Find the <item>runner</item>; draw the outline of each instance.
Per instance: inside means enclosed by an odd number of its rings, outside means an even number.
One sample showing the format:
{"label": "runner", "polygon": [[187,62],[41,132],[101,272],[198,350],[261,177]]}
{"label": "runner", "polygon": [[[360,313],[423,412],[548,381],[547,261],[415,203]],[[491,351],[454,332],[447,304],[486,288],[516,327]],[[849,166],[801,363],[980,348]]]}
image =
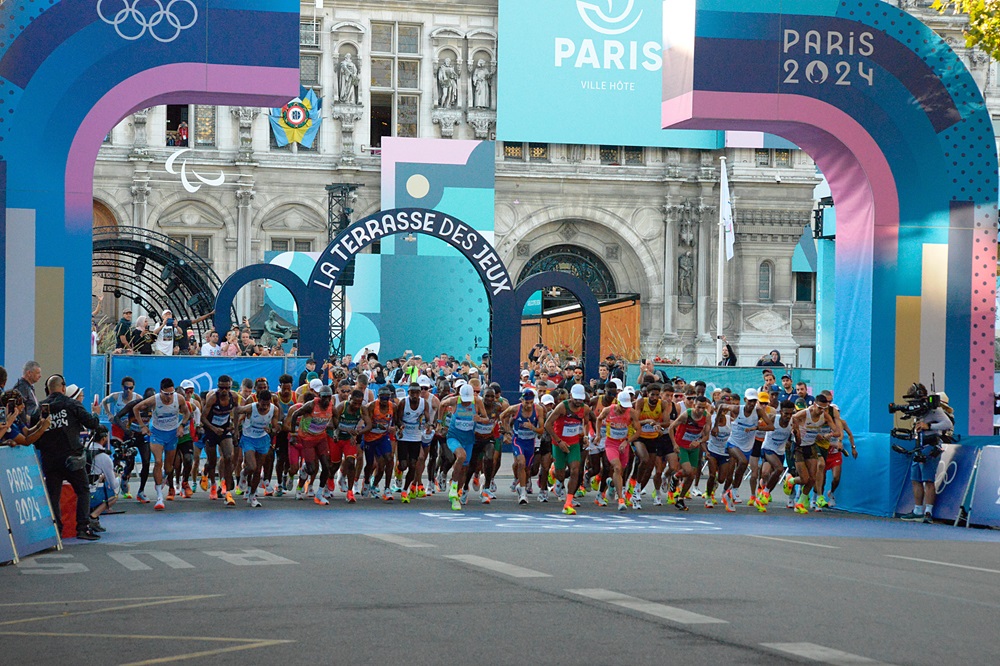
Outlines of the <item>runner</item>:
{"label": "runner", "polygon": [[453,409],[447,425],[447,446],[454,453],[455,457],[449,496],[453,510],[461,510],[460,490],[463,486],[467,470],[467,461],[471,458],[475,440],[475,424],[490,422],[482,403],[482,399],[477,398],[471,385],[465,384],[460,388],[457,396],[452,396],[443,401],[441,405],[442,413]]}
{"label": "runner", "polygon": [[387,386],[382,386],[378,393],[378,399],[370,403],[365,407],[371,428],[364,435],[365,477],[369,485],[368,489],[369,497],[375,499],[379,497],[378,486],[384,475],[385,487],[381,497],[385,501],[393,501],[393,495],[389,490],[389,484],[393,462],[392,455],[392,445],[389,434],[394,429],[396,405],[392,398],[393,391]]}
{"label": "runner", "polygon": [[519,504],[524,505],[528,504],[526,488],[528,476],[528,470],[531,466],[535,452],[536,440],[544,431],[545,413],[543,408],[535,402],[535,391],[529,388],[522,390],[520,403],[507,408],[501,415],[502,430],[510,435],[514,459],[512,467]]}
{"label": "runner", "polygon": [[[761,470],[760,466],[762,455],[762,446],[767,432],[766,428],[770,427],[776,415],[776,410],[770,404],[770,391],[773,386],[774,378],[773,373],[764,375],[765,385],[758,393],[758,401],[767,417],[758,421],[758,427],[754,434],[754,441],[749,458],[750,478],[750,487],[753,493],[747,502],[747,506],[757,506],[757,496],[761,494],[762,487]],[[763,510],[766,511],[766,504]]]}
{"label": "runner", "polygon": [[[730,473],[726,477],[722,499],[728,510],[730,505],[734,506],[739,503],[738,488],[745,473],[754,444],[754,435],[761,420],[769,424],[768,417],[758,401],[759,391],[751,388],[744,393],[745,402],[742,408],[737,404],[728,406],[734,417],[730,437],[727,443],[727,452],[731,457]],[[735,485],[737,494],[732,491]]]}
{"label": "runner", "polygon": [[579,503],[574,497],[581,460],[581,439],[588,424],[594,424],[594,414],[586,402],[586,392],[582,384],[574,384],[571,389],[570,398],[559,403],[546,419],[545,427],[553,442],[553,454],[557,487],[561,487],[566,474],[566,469],[569,465],[569,481],[565,490],[563,513],[569,515],[575,515]]}
{"label": "runner", "polygon": [[[717,486],[722,485],[729,475],[731,460],[727,448],[727,444],[732,432],[731,412],[728,408],[729,400],[735,400],[738,406],[738,397],[723,393],[715,413],[712,427],[708,441],[703,447],[708,457],[709,469],[709,477],[707,481],[705,497],[705,508],[714,509],[715,498],[714,493]],[[724,499],[724,506],[728,512],[734,512],[735,508]]]}
{"label": "runner", "polygon": [[[130,375],[121,379],[121,391],[109,394],[101,403],[101,409],[107,416],[112,425],[111,430],[112,437],[118,438],[127,446],[135,447],[139,452],[141,462],[139,495],[142,496],[141,503],[145,503],[144,490],[149,473],[149,447],[138,426],[133,420],[132,407],[143,399],[134,393],[135,381]],[[129,484],[134,464],[134,458],[129,458],[122,475],[121,494],[124,499],[130,499]]]}
{"label": "runner", "polygon": [[418,497],[423,497],[427,494],[435,494],[435,481],[434,477],[435,469],[430,469],[428,473],[428,484],[425,488],[422,482],[423,474],[428,465],[428,460],[431,456],[431,447],[435,449],[435,460],[436,458],[436,448],[435,444],[436,434],[435,424],[441,400],[431,392],[432,382],[429,376],[421,375],[418,380],[421,398],[427,402],[429,409],[429,417],[421,439],[421,449],[417,464],[416,476]]}
{"label": "runner", "polygon": [[257,492],[261,479],[264,457],[271,451],[272,435],[281,429],[280,409],[273,404],[271,392],[265,388],[256,390],[256,401],[249,402],[234,411],[238,423],[242,420],[242,436],[239,441],[244,455],[245,475],[247,479],[247,502],[250,507],[261,507]]}
{"label": "runner", "polygon": [[678,510],[687,511],[685,498],[694,480],[696,470],[700,465],[700,456],[701,446],[707,442],[711,428],[707,409],[708,401],[704,396],[692,395],[686,401],[694,404],[676,418],[668,428],[667,433],[677,445],[677,450],[683,482],[681,489],[672,498]]}
{"label": "runner", "polygon": [[766,432],[762,448],[762,454],[764,461],[762,468],[762,481],[763,485],[757,496],[758,509],[765,508],[770,503],[772,492],[780,481],[785,469],[783,463],[788,445],[792,438],[793,427],[792,419],[795,414],[795,404],[790,400],[786,400],[780,403],[778,416],[771,424],[760,428]]}
{"label": "runner", "polygon": [[409,386],[406,399],[400,401],[396,406],[395,419],[397,426],[397,447],[398,469],[406,474],[401,493],[401,502],[405,504],[410,502],[411,496],[416,496],[417,464],[420,457],[422,439],[431,422],[430,405],[421,395],[421,386],[416,382],[412,382]]}
{"label": "runner", "polygon": [[[186,402],[177,397],[172,379],[164,378],[160,383],[160,392],[149,398],[145,399],[133,407],[133,415],[144,433],[150,437],[150,447],[154,460],[153,477],[156,485],[157,499],[154,509],[161,511],[165,509],[164,496],[165,491],[164,476],[164,468],[172,470],[178,438],[184,431],[184,426],[189,420],[191,415]],[[150,423],[144,421],[142,410],[153,408]]]}
{"label": "runner", "polygon": [[635,407],[639,413],[640,428],[638,437],[633,444],[637,455],[636,470],[629,483],[634,508],[641,509],[641,501],[642,490],[652,475],[654,480],[654,489],[652,494],[655,505],[661,505],[661,478],[667,463],[668,456],[671,456],[671,470],[677,470],[677,458],[673,451],[673,444],[665,434],[666,427],[677,416],[675,404],[669,400],[660,400],[661,385],[656,383],[646,385],[646,395],[638,400]]}
{"label": "runner", "polygon": [[[291,489],[292,478],[297,469],[293,469],[290,464],[289,451],[289,432],[282,426],[274,435],[274,447],[276,466],[276,474],[277,480],[274,486],[273,494],[279,497]],[[276,400],[280,418],[283,423],[289,411],[296,403],[295,395],[292,389],[293,377],[289,374],[284,374],[279,377],[279,391],[276,396]]]}
{"label": "runner", "polygon": [[[552,463],[552,438],[546,430],[540,437],[536,438],[536,447],[531,468],[529,472],[529,478],[537,477],[539,492],[537,498],[540,503],[548,503],[548,487],[549,470]],[[548,414],[555,406],[555,400],[553,394],[547,394],[542,395],[539,402],[547,419]],[[527,491],[529,495],[531,491],[530,479]]]}
{"label": "runner", "polygon": [[362,390],[355,389],[351,391],[349,399],[336,408],[334,415],[337,436],[333,439],[330,449],[331,473],[340,468],[347,481],[346,499],[347,503],[356,503],[354,488],[358,471],[356,463],[360,448],[359,444],[364,441],[364,435],[373,428],[363,404],[365,394]]}
{"label": "runner", "polygon": [[816,441],[825,426],[829,427],[833,433],[839,429],[828,411],[829,399],[821,393],[810,406],[794,415],[793,420],[793,429],[796,434],[798,442],[793,453],[796,465],[796,476],[787,476],[784,483],[784,490],[787,495],[792,495],[797,484],[801,486],[800,498],[794,504],[794,512],[801,514],[809,513],[805,503],[809,498],[817,473],[817,460]]}
{"label": "runner", "polygon": [[330,438],[327,430],[333,426],[334,415],[333,392],[329,386],[323,385],[318,389],[318,396],[290,410],[285,420],[285,427],[290,431],[295,430],[297,425],[297,438],[304,464],[303,469],[300,473],[296,490],[296,500],[304,499],[309,487],[313,488],[314,502],[318,505],[328,505],[324,479],[317,480],[320,464],[329,469],[329,448]]}
{"label": "runner", "polygon": [[[605,436],[604,454],[608,460],[611,470],[611,480],[618,502],[618,510],[624,512],[627,508],[623,486],[623,468],[628,466],[630,450],[630,441],[636,438],[641,428],[638,418],[638,411],[634,409],[630,393],[624,391],[617,394],[617,398],[614,403],[602,409],[597,419],[597,432]],[[595,502],[600,506],[607,506],[607,492],[603,491]]]}
{"label": "runner", "polygon": [[[495,437],[503,407],[502,403],[498,401],[495,390],[488,387],[482,394],[482,405],[488,417],[488,421],[482,422],[477,421],[475,428],[475,440],[472,457],[469,467],[471,472],[476,475],[482,473],[484,480],[480,489],[481,502],[488,505],[496,496],[490,489],[488,479],[492,478],[493,453]],[[464,491],[468,491],[470,476],[466,476]],[[470,382],[474,391],[477,382]]]}
{"label": "runner", "polygon": [[[233,440],[234,428],[231,412],[237,407],[235,395],[231,392],[232,380],[228,375],[221,375],[218,380],[216,389],[208,394],[202,414],[202,425],[204,429],[204,448],[207,458],[206,471],[207,480],[203,480],[202,486],[209,485],[209,499],[214,500],[220,496],[215,482],[217,463],[221,468],[221,477],[222,495],[227,506],[234,507],[235,501],[232,496],[234,464]],[[217,447],[221,454],[221,460],[217,456]]]}

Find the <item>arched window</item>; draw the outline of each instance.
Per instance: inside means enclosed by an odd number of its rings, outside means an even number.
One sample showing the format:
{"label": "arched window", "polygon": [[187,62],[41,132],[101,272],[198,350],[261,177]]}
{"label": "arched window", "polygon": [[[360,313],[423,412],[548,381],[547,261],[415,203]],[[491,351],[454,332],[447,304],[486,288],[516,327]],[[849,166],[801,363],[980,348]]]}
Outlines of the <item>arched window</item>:
{"label": "arched window", "polygon": [[774,270],[773,265],[770,261],[765,261],[760,264],[758,274],[758,300],[762,302],[769,302],[773,301],[773,274]]}
{"label": "arched window", "polygon": [[[560,271],[572,274],[586,283],[599,300],[613,297],[617,292],[614,278],[607,266],[596,254],[582,247],[573,245],[557,245],[543,250],[532,257],[520,272],[519,282],[535,274],[550,271]],[[563,297],[546,294],[546,307],[550,307],[560,301],[575,302],[575,298],[569,295]]]}

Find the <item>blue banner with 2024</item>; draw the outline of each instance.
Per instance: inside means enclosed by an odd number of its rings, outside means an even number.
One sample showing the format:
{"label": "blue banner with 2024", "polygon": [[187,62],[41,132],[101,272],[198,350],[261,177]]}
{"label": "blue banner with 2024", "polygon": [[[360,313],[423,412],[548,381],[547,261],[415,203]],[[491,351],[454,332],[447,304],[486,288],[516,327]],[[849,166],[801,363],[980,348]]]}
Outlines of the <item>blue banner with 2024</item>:
{"label": "blue banner with 2024", "polygon": [[61,544],[55,525],[39,463],[34,447],[1,447],[0,452],[0,494],[10,538],[0,538],[0,562],[14,560]]}
{"label": "blue banner with 2024", "polygon": [[128,376],[135,380],[135,391],[140,395],[148,388],[159,390],[161,379],[170,377],[178,388],[183,380],[191,380],[199,394],[215,388],[219,376],[227,375],[233,379],[235,387],[244,377],[253,380],[261,377],[266,378],[272,390],[277,390],[279,377],[286,372],[293,376],[293,384],[297,385],[299,375],[304,368],[306,359],[285,357],[232,357],[138,356],[111,356],[111,391],[120,390],[122,378]]}

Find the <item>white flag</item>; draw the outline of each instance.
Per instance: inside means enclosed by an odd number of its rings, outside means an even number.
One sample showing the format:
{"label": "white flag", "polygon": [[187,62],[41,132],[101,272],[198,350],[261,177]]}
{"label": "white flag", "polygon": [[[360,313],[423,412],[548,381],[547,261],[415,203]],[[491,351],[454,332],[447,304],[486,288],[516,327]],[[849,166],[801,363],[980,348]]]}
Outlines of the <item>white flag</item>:
{"label": "white flag", "polygon": [[720,202],[720,222],[725,234],[726,252],[727,261],[732,259],[734,255],[734,248],[735,238],[732,205],[728,181],[727,170],[724,165],[721,171]]}

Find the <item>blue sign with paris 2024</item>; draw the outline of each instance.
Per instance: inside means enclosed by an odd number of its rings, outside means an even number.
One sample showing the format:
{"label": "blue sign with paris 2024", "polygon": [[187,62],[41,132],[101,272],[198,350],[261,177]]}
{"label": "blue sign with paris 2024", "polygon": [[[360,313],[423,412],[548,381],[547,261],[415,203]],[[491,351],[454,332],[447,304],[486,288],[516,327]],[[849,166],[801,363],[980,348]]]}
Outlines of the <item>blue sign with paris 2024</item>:
{"label": "blue sign with paris 2024", "polygon": [[60,544],[53,520],[53,515],[48,500],[39,462],[33,447],[2,447],[0,452],[0,493],[17,556],[22,557]]}

